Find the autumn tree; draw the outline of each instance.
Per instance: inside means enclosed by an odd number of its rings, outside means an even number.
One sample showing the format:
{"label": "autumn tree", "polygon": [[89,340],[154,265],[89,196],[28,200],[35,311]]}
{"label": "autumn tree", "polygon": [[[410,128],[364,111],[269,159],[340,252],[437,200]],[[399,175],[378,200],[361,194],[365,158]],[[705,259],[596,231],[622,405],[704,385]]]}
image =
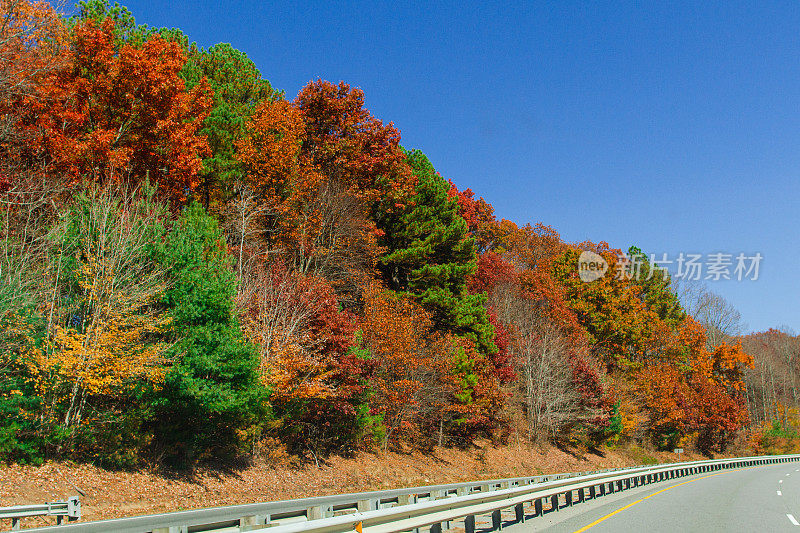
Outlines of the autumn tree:
{"label": "autumn tree", "polygon": [[391,123],[385,124],[373,116],[364,106],[364,93],[359,89],[353,89],[343,81],[337,85],[323,80],[310,82],[301,90],[294,102],[301,114],[305,125],[301,152],[328,180],[339,183],[353,195],[365,201],[368,206],[375,209],[374,213],[385,213],[390,211],[390,207],[406,198],[412,193],[413,179],[406,163],[406,157],[399,145],[400,133]]}
{"label": "autumn tree", "polygon": [[744,351],[754,357],[754,367],[745,372],[748,405],[751,416],[758,423],[771,423],[776,420],[786,420],[786,409],[800,404],[797,385],[800,368],[800,340],[792,331],[785,327],[780,329],[773,329],[745,336],[741,340]]}
{"label": "autumn tree", "polygon": [[0,209],[7,225],[2,237],[19,238],[23,241],[32,242],[31,228],[41,224],[38,220],[43,210],[60,191],[47,180],[48,162],[42,158],[39,149],[39,128],[35,120],[30,120],[27,100],[37,98],[46,79],[65,66],[64,50],[68,45],[68,33],[60,17],[48,1],[31,2],[27,0],[6,0],[0,3],[0,194],[2,198]]}
{"label": "autumn tree", "polygon": [[498,223],[494,214],[494,207],[483,198],[475,199],[473,192],[470,188],[460,191],[451,179],[448,195],[457,199],[459,209],[459,213],[466,222],[468,231],[475,241],[478,253],[482,255],[494,248],[494,234]]}
{"label": "autumn tree", "polygon": [[364,274],[372,271],[378,254],[374,224],[370,220],[369,206],[342,181],[327,178],[302,149],[306,128],[302,114],[293,104],[279,100],[263,102],[254,112],[247,126],[245,135],[237,144],[240,158],[244,165],[247,185],[258,198],[259,212],[250,223],[259,227],[266,253],[280,254],[299,271],[321,275],[330,281],[339,294],[355,293],[356,287],[364,283]]}
{"label": "autumn tree", "polygon": [[724,451],[734,434],[747,421],[744,374],[747,368],[752,368],[752,358],[742,350],[741,345],[722,345],[713,350],[708,350],[704,328],[691,317],[687,317],[673,334],[667,349],[667,356],[658,361],[652,360],[637,371],[636,378],[643,403],[650,417],[648,432],[657,444],[666,448],[683,444],[695,433],[697,447],[706,453]]}
{"label": "autumn tree", "polygon": [[368,429],[367,380],[373,363],[361,356],[356,348],[355,317],[347,311],[341,310],[333,289],[322,277],[306,275],[290,268],[283,261],[277,260],[270,264],[248,271],[244,278],[239,297],[246,334],[259,348],[261,380],[272,389],[271,402],[278,425],[277,432],[292,452],[302,455],[310,454],[315,460],[331,452],[348,453],[357,448]]}
{"label": "autumn tree", "polygon": [[65,65],[46,77],[35,96],[25,98],[22,102],[28,112],[21,122],[26,128],[36,124],[39,137],[35,143],[39,156],[53,162],[53,170],[72,183],[87,179],[101,182],[123,178],[140,182],[148,178],[175,199],[185,199],[197,185],[204,155],[208,149],[205,138],[198,133],[212,103],[208,83],[202,82],[188,92],[179,74],[186,60],[178,44],[153,34],[138,47],[127,43],[116,46],[113,19],[108,17],[99,25],[91,19],[77,22],[72,28],[71,46],[65,53]]}
{"label": "autumn tree", "polygon": [[564,252],[552,265],[553,277],[564,290],[564,300],[590,336],[594,352],[604,363],[610,372],[634,369],[645,361],[656,358],[663,352],[666,338],[670,330],[667,324],[660,319],[656,311],[648,306],[641,296],[641,288],[624,277],[616,275],[619,255],[601,244],[596,250],[601,253],[609,266],[605,275],[592,282],[582,282],[578,276],[578,258],[581,250],[574,248]]}
{"label": "autumn tree", "polygon": [[163,236],[164,206],[153,198],[152,191],[132,191],[116,187],[77,194],[50,234],[50,251],[43,259],[46,265],[34,305],[23,315],[18,314],[17,328],[24,328],[26,342],[17,345],[18,364],[24,362],[28,382],[34,384],[36,394],[42,401],[40,418],[43,431],[54,431],[61,436],[50,441],[70,448],[76,456],[87,457],[118,466],[138,463],[147,432],[143,428],[145,409],[136,396],[142,387],[158,387],[163,378],[168,344],[162,337],[170,319],[157,304],[167,284],[164,269],[152,263],[152,244]]}
{"label": "autumn tree", "polygon": [[509,324],[510,334],[510,351],[517,365],[519,378],[516,384],[520,389],[530,437],[534,440],[560,438],[575,432],[580,425],[588,426],[603,419],[602,404],[604,391],[590,374],[598,372],[589,367],[585,353],[585,344],[560,322],[550,315],[549,310],[528,295],[519,285],[509,283],[492,289],[489,302],[503,322]]}
{"label": "autumn tree", "polygon": [[382,445],[385,449],[401,440],[425,444],[426,439],[422,429],[442,429],[445,420],[451,419],[449,408],[453,401],[453,395],[459,391],[458,380],[453,374],[453,358],[456,353],[454,345],[445,337],[432,331],[432,323],[427,313],[406,297],[387,290],[376,283],[370,285],[364,292],[365,306],[361,323],[364,346],[377,365],[372,381],[375,391],[374,407],[380,414],[383,426]]}

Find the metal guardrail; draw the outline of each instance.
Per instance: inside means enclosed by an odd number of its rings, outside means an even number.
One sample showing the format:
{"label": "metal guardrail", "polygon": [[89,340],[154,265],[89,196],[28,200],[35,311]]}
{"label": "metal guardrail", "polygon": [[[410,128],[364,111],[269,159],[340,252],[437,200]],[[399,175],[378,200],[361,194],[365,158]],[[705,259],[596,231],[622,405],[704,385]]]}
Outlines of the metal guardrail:
{"label": "metal guardrail", "polygon": [[632,468],[618,468],[595,472],[522,477],[349,494],[211,508],[32,529],[28,532],[95,533],[112,531],[120,533],[157,533],[236,532],[270,528],[270,533],[343,533],[353,531],[358,524],[365,533],[394,533],[430,526],[432,533],[441,533],[444,524],[454,520],[464,519],[466,533],[474,533],[475,516],[491,515],[494,526],[500,526],[501,510],[513,508],[518,522],[526,519],[524,504],[532,503],[535,516],[615,492],[669,479],[710,471],[800,460],[800,455],[791,455],[688,462]]}
{"label": "metal guardrail", "polygon": [[78,520],[80,517],[80,501],[78,496],[74,496],[65,501],[50,502],[42,504],[22,505],[7,507],[0,507],[0,520],[5,519],[10,519],[12,524],[12,532],[20,529],[20,523],[22,518],[39,516],[57,516],[57,524],[61,524],[64,518],[67,517],[69,521]]}

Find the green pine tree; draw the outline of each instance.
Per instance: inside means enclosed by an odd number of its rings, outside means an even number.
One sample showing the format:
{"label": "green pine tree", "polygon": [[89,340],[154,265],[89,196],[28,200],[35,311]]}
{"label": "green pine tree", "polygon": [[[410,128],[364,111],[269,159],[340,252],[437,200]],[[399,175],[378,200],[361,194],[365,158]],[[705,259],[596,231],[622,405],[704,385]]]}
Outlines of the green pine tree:
{"label": "green pine tree", "polygon": [[637,284],[641,289],[641,300],[658,314],[670,327],[674,328],[681,324],[686,317],[686,313],[671,286],[671,279],[668,273],[651,265],[647,255],[639,247],[631,246],[628,251],[628,257],[632,260],[631,274],[633,283]]}
{"label": "green pine tree", "polygon": [[181,73],[189,89],[205,78],[213,90],[213,104],[210,114],[205,120],[200,133],[207,137],[211,153],[210,157],[205,159],[200,191],[204,205],[208,207],[215,189],[228,190],[234,181],[244,173],[236,155],[235,141],[242,136],[245,123],[257,105],[264,100],[282,97],[282,93],[274,89],[244,52],[239,51],[227,43],[221,43],[199,51],[195,44],[186,45],[187,62]]}
{"label": "green pine tree", "polygon": [[164,302],[171,311],[175,344],[172,355],[174,362],[155,401],[155,443],[163,448],[155,451],[170,465],[185,466],[211,456],[218,458],[231,457],[244,450],[249,440],[257,435],[259,424],[265,420],[267,393],[259,381],[257,353],[242,335],[234,309],[235,277],[217,222],[203,210],[198,202],[186,209],[167,238],[160,253],[160,261],[167,269],[172,282],[164,297]]}
{"label": "green pine tree", "polygon": [[497,349],[494,343],[494,330],[489,321],[485,306],[485,295],[471,295],[467,289],[467,277],[476,270],[475,242],[468,234],[466,221],[459,215],[457,199],[448,195],[449,185],[436,171],[426,156],[418,150],[406,152],[408,162],[417,178],[416,193],[408,207],[383,218],[381,229],[385,232],[381,243],[389,251],[381,258],[380,267],[390,287],[395,291],[407,293],[416,298],[422,306],[431,312],[436,328],[470,338],[483,353],[494,353]]}

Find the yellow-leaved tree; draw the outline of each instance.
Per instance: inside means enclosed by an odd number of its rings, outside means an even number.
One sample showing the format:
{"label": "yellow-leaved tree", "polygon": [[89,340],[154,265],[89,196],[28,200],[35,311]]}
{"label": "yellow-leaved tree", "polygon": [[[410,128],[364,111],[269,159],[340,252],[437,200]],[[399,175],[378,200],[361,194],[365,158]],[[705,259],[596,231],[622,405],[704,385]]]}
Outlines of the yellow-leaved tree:
{"label": "yellow-leaved tree", "polygon": [[47,326],[45,342],[33,348],[29,360],[38,391],[45,404],[45,416],[72,432],[83,424],[95,422],[109,411],[123,413],[126,408],[125,402],[134,389],[145,384],[157,385],[163,378],[167,362],[163,357],[167,344],[160,338],[170,320],[158,304],[167,284],[165,274],[153,261],[152,247],[163,235],[164,208],[152,197],[152,191],[130,191],[119,185],[105,189],[79,194],[51,233],[52,250],[49,259]]}

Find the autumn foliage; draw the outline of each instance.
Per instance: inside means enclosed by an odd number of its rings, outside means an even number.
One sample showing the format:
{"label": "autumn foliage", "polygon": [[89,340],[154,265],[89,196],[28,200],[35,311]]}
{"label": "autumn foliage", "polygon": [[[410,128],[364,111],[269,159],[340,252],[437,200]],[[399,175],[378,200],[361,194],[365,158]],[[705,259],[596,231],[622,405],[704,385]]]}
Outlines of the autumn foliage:
{"label": "autumn foliage", "polygon": [[80,22],[70,29],[70,42],[54,60],[59,62],[58,68],[44,75],[36,91],[23,97],[20,103],[27,111],[17,126],[35,132],[37,157],[49,162],[52,173],[69,184],[85,180],[100,182],[131,178],[142,181],[147,177],[175,199],[185,198],[197,185],[203,156],[208,149],[206,140],[197,133],[210,108],[210,89],[204,82],[187,92],[179,73],[186,60],[178,44],[154,35],[138,47],[126,43],[116,45],[113,20],[107,19],[101,23],[90,20]]}
{"label": "autumn foliage", "polygon": [[[273,89],[245,54],[226,44],[201,50],[179,31],[137,26],[126,9],[97,0],[82,3],[79,16],[66,19],[45,2],[0,1],[0,320],[0,458],[31,463],[58,456],[124,467],[152,464],[179,468],[205,461],[289,455],[319,464],[331,453],[471,445],[478,437],[501,441],[512,437],[590,446],[635,442],[661,447],[693,446],[708,454],[722,452],[745,430],[758,450],[799,441],[798,337],[774,330],[743,338],[723,334],[686,311],[667,277],[615,275],[646,255],[633,246],[626,257],[606,243],[568,243],[555,229],[541,223],[520,225],[498,217],[489,202],[441,175],[423,152],[402,148],[399,129],[368,111],[362,91],[343,82],[310,81],[292,101]],[[606,275],[587,283],[578,277],[578,256],[586,249],[601,255],[610,266]]]}

